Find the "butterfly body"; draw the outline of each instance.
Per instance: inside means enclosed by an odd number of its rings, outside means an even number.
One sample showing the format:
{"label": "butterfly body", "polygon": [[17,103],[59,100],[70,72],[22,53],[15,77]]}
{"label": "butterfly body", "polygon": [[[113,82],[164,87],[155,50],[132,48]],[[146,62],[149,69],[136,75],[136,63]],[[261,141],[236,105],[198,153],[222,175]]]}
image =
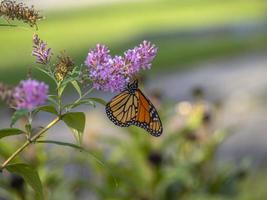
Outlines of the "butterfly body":
{"label": "butterfly body", "polygon": [[112,99],[106,106],[106,111],[107,115],[112,122],[116,125],[123,127],[127,127],[131,125],[134,125],[142,128],[149,132],[152,135],[157,137],[161,135],[163,130],[161,121],[158,114],[156,109],[150,101],[149,101],[138,87],[138,82],[134,81],[133,83],[128,84],[125,90],[124,90],[119,94]]}

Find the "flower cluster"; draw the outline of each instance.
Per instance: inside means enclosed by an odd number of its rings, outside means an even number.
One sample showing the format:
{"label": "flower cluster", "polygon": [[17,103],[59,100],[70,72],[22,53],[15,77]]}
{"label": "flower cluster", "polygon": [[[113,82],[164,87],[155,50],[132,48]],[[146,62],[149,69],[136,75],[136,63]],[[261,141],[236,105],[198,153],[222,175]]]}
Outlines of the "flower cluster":
{"label": "flower cluster", "polygon": [[33,39],[33,48],[32,55],[36,57],[36,62],[45,65],[49,63],[52,54],[51,52],[51,48],[47,48],[47,44],[41,40],[37,34],[34,34]]}
{"label": "flower cluster", "polygon": [[116,56],[112,57],[109,53],[109,49],[104,45],[97,44],[95,49],[91,50],[88,55],[85,61],[85,65],[88,66],[89,72],[89,76],[93,82],[93,87],[99,90],[110,91],[119,91],[123,89],[130,81],[132,77],[138,73],[142,69],[148,69],[151,67],[151,63],[155,57],[157,52],[157,48],[149,42],[144,41],[140,45],[132,49],[127,50],[124,54],[124,56]]}
{"label": "flower cluster", "polygon": [[151,65],[151,63],[155,57],[157,53],[157,48],[154,47],[156,46],[147,41],[143,41],[141,44],[133,49],[130,49],[128,50],[124,53],[125,57],[125,62],[127,66],[130,66],[126,69],[129,70],[126,72],[132,75],[135,74],[141,69],[150,69]]}
{"label": "flower cluster", "polygon": [[19,110],[20,109],[26,109],[30,111],[34,109],[38,106],[43,105],[48,97],[48,91],[49,87],[44,82],[40,82],[36,80],[28,79],[20,82],[20,83],[14,90],[13,97],[16,105],[15,108]]}
{"label": "flower cluster", "polygon": [[2,15],[8,18],[9,19],[13,20],[15,19],[23,21],[23,22],[29,24],[32,28],[32,26],[36,26],[37,21],[43,18],[39,13],[33,6],[29,7],[25,6],[23,3],[19,3],[15,1],[7,0],[3,0],[0,4],[0,16],[2,16]]}

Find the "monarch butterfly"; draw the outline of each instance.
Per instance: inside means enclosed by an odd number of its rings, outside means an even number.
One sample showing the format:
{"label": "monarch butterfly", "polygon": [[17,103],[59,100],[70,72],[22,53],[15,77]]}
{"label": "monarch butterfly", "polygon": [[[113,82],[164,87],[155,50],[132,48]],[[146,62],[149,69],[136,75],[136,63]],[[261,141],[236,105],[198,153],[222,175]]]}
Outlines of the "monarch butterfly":
{"label": "monarch butterfly", "polygon": [[109,119],[116,125],[123,127],[127,127],[131,125],[134,125],[142,128],[149,132],[153,136],[157,137],[161,135],[163,130],[161,121],[157,112],[157,111],[153,105],[145,96],[138,87],[138,81],[136,80],[133,82],[128,84],[125,90],[124,90],[119,94],[112,99],[106,106],[106,113]]}

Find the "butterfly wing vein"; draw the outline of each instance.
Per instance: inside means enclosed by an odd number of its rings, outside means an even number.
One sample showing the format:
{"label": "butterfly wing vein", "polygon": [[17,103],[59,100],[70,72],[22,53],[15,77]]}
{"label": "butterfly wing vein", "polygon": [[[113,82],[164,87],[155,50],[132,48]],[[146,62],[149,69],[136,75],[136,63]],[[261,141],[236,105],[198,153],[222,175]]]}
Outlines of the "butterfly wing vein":
{"label": "butterfly wing vein", "polygon": [[152,135],[157,137],[161,135],[163,130],[161,121],[157,112],[153,105],[145,96],[141,91],[142,90],[137,89],[134,93],[131,93],[127,90],[125,90],[116,96],[108,103],[106,107],[106,111],[107,115],[112,122],[117,125],[123,127],[127,127],[133,125],[140,127],[148,131]]}

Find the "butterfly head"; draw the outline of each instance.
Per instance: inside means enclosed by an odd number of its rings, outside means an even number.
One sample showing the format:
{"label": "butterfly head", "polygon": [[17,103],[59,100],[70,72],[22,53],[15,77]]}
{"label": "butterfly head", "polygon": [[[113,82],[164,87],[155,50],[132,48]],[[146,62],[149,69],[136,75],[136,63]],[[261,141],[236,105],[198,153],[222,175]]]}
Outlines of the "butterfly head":
{"label": "butterfly head", "polygon": [[127,89],[128,89],[130,93],[134,93],[138,88],[138,80],[135,80],[131,82],[127,85]]}

